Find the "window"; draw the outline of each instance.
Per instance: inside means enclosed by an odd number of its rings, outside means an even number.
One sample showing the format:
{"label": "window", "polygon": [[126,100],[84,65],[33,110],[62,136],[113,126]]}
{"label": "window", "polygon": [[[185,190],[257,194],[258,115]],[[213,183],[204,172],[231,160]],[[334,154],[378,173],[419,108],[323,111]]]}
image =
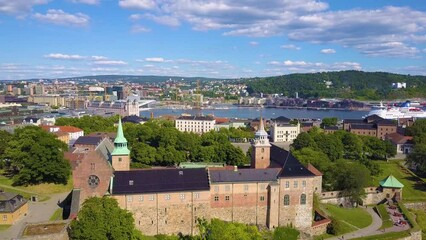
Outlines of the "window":
{"label": "window", "polygon": [[230,186],[228,185],[225,186],[225,191],[230,191]]}
{"label": "window", "polygon": [[306,187],[306,181],[304,179],[302,182],[302,187]]}
{"label": "window", "polygon": [[199,193],[195,193],[194,196],[195,199],[199,199],[200,198],[200,194]]}
{"label": "window", "polygon": [[285,195],[284,198],[284,205],[286,205],[286,206],[290,204],[290,196],[289,195]]}
{"label": "window", "polygon": [[248,185],[244,185],[244,190],[247,191],[249,190],[249,186]]}
{"label": "window", "polygon": [[218,192],[219,190],[219,186],[215,186],[214,189],[215,192]]}
{"label": "window", "polygon": [[294,188],[298,188],[298,181],[294,181]]}
{"label": "window", "polygon": [[133,180],[129,180],[129,185],[133,185],[134,183],[134,181]]}
{"label": "window", "polygon": [[225,196],[225,200],[228,201],[230,200],[230,196]]}
{"label": "window", "polygon": [[165,200],[170,200],[170,194],[165,194]]}
{"label": "window", "polygon": [[128,202],[132,202],[133,198],[132,196],[127,196],[127,200]]}
{"label": "window", "polygon": [[154,199],[154,195],[150,195],[149,198],[150,201],[153,201]]}
{"label": "window", "polygon": [[261,148],[261,153],[264,153],[264,148]]}
{"label": "window", "polygon": [[264,201],[265,199],[265,197],[264,196],[260,196],[260,201]]}
{"label": "window", "polygon": [[95,170],[95,163],[91,163],[91,170]]}
{"label": "window", "polygon": [[3,215],[3,221],[7,221],[7,215]]}
{"label": "window", "polygon": [[285,183],[285,187],[288,188],[289,188],[289,183],[290,185],[289,181],[286,181]]}
{"label": "window", "polygon": [[139,196],[139,200],[140,202],[144,201],[144,196],[140,195],[142,196]]}
{"label": "window", "polygon": [[183,200],[185,199],[185,194],[183,193],[180,194],[180,199]]}
{"label": "window", "polygon": [[215,196],[214,199],[214,201],[219,201],[219,196]]}
{"label": "window", "polygon": [[300,203],[301,205],[305,205],[306,203],[306,194],[302,194],[300,198]]}
{"label": "window", "polygon": [[118,159],[120,163],[122,160],[122,158],[120,157]]}

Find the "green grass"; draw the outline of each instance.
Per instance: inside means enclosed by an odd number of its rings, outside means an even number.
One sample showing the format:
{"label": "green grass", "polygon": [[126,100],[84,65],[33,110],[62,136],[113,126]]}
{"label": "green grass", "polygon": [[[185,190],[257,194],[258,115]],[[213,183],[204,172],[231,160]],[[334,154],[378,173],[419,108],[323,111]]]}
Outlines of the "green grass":
{"label": "green grass", "polygon": [[416,218],[417,219],[415,219],[420,228],[422,229],[423,239],[426,239],[426,212],[423,210],[410,209],[408,210],[414,214],[415,214]]}
{"label": "green grass", "polygon": [[0,225],[0,231],[4,231],[8,229],[11,225]]}
{"label": "green grass", "polygon": [[63,213],[63,209],[62,208],[58,208],[52,215],[49,220],[50,221],[63,220],[62,217]]}
{"label": "green grass", "polygon": [[384,204],[380,204],[378,205],[377,206],[377,210],[378,210],[382,220],[382,226],[378,229],[384,229],[389,228],[393,226],[393,222],[388,213]]}
{"label": "green grass", "polygon": [[356,238],[353,240],[392,240],[406,237],[410,236],[409,230],[405,231],[397,232],[392,232],[379,235],[375,235],[366,237]]}
{"label": "green grass", "polygon": [[395,160],[390,162],[385,162],[379,161],[380,168],[382,169],[382,173],[378,176],[374,177],[372,183],[375,186],[379,186],[379,182],[386,177],[391,174],[395,177],[404,185],[402,193],[403,200],[407,202],[425,201],[426,197],[426,183],[424,183],[422,179],[413,174],[408,170],[400,165],[403,162]]}
{"label": "green grass", "polygon": [[337,220],[344,223],[349,223],[350,229],[354,229],[351,225],[352,225],[358,228],[364,228],[372,224],[372,219],[369,213],[362,208],[345,208],[330,204],[325,204],[324,210],[331,216],[335,218]]}

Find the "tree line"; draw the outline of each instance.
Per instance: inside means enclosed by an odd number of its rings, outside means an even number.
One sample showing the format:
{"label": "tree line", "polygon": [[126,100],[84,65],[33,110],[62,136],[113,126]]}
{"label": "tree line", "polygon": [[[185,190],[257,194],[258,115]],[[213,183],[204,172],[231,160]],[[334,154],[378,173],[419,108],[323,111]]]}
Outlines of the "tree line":
{"label": "tree line", "polygon": [[[426,97],[426,76],[414,76],[381,72],[368,72],[349,70],[348,71],[328,72],[297,74],[293,74],[271,77],[244,79],[243,81],[247,84],[249,93],[281,93],[286,96],[294,96],[295,92],[298,92],[300,97],[305,98],[314,98],[323,97],[365,100],[402,99],[421,97]],[[392,89],[392,83],[403,82],[407,83],[407,88],[403,89]],[[328,86],[324,82],[330,82],[333,84]]]}
{"label": "tree line", "polygon": [[412,136],[414,143],[414,147],[412,151],[407,158],[408,162],[411,163],[412,167],[422,174],[426,174],[426,119],[417,119],[412,126],[407,128],[407,135]]}
{"label": "tree line", "polygon": [[300,133],[291,146],[293,155],[300,161],[305,164],[310,163],[323,173],[323,188],[328,191],[335,190],[343,191],[343,194],[349,197],[355,202],[359,200],[363,193],[363,188],[367,187],[370,183],[371,176],[377,176],[381,170],[379,166],[374,160],[383,160],[389,157],[396,155],[396,148],[390,141],[386,141],[370,136],[361,136],[348,132],[342,130],[329,134],[324,133],[321,129],[313,127],[309,132]]}

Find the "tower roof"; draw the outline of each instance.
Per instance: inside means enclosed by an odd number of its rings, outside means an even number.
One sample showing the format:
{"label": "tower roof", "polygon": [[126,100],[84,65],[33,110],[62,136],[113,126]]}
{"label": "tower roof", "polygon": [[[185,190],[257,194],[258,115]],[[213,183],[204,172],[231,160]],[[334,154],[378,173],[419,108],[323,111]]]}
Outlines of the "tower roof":
{"label": "tower roof", "polygon": [[267,137],[268,135],[264,128],[263,120],[261,116],[260,119],[260,121],[258,130],[255,134],[255,136],[265,136]]}
{"label": "tower roof", "polygon": [[114,147],[115,147],[112,153],[110,154],[115,155],[129,155],[130,153],[130,151],[127,146],[127,140],[124,136],[121,120],[121,118],[119,118],[119,122],[118,126],[117,135],[114,141]]}
{"label": "tower roof", "polygon": [[384,187],[393,188],[401,188],[405,186],[397,180],[393,175],[389,175],[389,176],[379,182],[380,186]]}

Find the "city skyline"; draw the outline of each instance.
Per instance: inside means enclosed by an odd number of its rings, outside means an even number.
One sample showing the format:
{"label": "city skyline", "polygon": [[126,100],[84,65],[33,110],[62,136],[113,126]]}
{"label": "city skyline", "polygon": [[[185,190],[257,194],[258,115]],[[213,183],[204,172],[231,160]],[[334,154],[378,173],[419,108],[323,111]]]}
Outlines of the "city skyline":
{"label": "city skyline", "polygon": [[260,2],[250,0],[238,1],[224,0],[206,1],[184,0],[177,1],[165,0],[14,0],[0,0],[0,27],[2,34],[0,42],[0,80],[10,80],[32,78],[53,78],[108,74],[149,75],[170,75],[192,77],[231,78],[280,75],[294,73],[347,70],[380,71],[417,75],[426,75],[424,60],[426,52],[426,7],[419,1],[336,1],[317,1],[275,0]]}

